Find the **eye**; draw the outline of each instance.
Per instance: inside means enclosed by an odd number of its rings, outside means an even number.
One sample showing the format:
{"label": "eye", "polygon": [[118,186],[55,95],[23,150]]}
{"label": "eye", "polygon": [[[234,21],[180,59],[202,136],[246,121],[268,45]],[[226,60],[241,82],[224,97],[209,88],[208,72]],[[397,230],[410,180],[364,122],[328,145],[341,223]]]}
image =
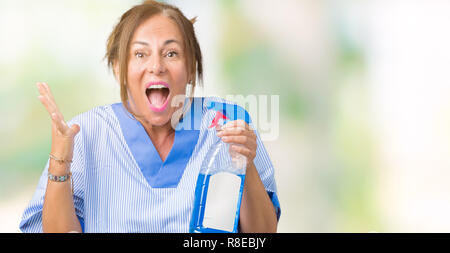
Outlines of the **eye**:
{"label": "eye", "polygon": [[135,51],[135,56],[138,58],[142,58],[146,55],[144,53],[137,51],[136,53]]}
{"label": "eye", "polygon": [[169,56],[167,57],[171,58],[175,56],[179,54],[175,51],[171,51],[167,53],[166,56]]}

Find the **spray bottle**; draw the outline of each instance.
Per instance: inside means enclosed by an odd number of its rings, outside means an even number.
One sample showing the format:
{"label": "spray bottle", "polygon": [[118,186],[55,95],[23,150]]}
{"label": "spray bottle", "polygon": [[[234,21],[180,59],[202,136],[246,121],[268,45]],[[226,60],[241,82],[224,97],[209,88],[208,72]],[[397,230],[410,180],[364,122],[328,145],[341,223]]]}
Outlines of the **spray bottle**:
{"label": "spray bottle", "polygon": [[[192,215],[190,225],[190,233],[234,233],[238,232],[238,226],[241,202],[245,178],[247,160],[245,156],[230,149],[230,144],[223,142],[218,136],[214,143],[207,153],[201,167],[196,186],[195,193],[194,209]],[[247,124],[250,124],[250,118],[247,112],[241,107],[235,105],[210,101],[207,105],[207,109],[215,111],[215,116],[209,128],[215,127],[215,131],[221,131],[222,126],[228,121],[240,119],[245,120]]]}

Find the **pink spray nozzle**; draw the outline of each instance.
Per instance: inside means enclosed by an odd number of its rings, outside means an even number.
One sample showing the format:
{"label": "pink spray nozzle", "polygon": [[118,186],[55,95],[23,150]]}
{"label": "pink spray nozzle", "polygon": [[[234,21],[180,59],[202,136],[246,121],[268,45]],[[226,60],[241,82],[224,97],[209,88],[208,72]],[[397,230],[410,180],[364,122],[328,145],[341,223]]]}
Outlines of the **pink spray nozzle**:
{"label": "pink spray nozzle", "polygon": [[228,121],[237,120],[244,120],[248,125],[251,122],[250,117],[247,111],[241,107],[235,104],[231,104],[212,101],[208,101],[206,105],[207,109],[216,111],[216,113],[215,117],[212,121],[211,125],[208,127],[211,128],[217,126],[219,123],[223,125],[224,124]]}
{"label": "pink spray nozzle", "polygon": [[217,126],[217,125],[221,119],[228,120],[229,118],[225,116],[222,112],[218,111],[217,111],[215,116],[213,120],[212,121],[211,125],[208,127],[211,128]]}

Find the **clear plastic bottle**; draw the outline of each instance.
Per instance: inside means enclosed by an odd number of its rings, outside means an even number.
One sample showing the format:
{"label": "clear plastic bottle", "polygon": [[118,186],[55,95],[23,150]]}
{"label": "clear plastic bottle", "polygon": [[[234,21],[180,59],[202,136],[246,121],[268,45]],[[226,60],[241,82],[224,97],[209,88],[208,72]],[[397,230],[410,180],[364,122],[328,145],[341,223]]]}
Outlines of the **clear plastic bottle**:
{"label": "clear plastic bottle", "polygon": [[[238,229],[239,216],[243,190],[244,186],[247,160],[246,157],[230,149],[230,144],[224,142],[218,137],[208,152],[202,164],[196,185],[194,207],[190,224],[190,233],[236,233]],[[230,119],[240,119],[239,115],[245,115],[246,122],[249,122],[248,115],[245,111],[242,113],[233,114],[237,117],[227,117],[225,111],[216,108],[217,104],[213,102],[208,104],[208,109],[216,109],[216,115],[210,127],[215,127],[217,131],[221,131],[222,126]],[[233,112],[237,112],[235,108]]]}

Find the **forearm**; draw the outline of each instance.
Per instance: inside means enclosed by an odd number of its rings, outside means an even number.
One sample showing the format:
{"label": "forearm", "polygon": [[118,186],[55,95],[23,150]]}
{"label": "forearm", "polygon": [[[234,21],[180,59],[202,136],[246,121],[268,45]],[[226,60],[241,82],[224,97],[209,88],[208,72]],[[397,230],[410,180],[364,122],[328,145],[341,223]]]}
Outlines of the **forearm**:
{"label": "forearm", "polygon": [[[73,231],[82,232],[80,223],[75,213],[74,205],[71,187],[71,179],[64,182],[56,182],[48,180],[44,202],[42,218],[43,222],[43,232],[68,232]],[[51,159],[49,169],[50,173],[57,176],[61,176],[69,173],[70,170],[67,164],[60,164],[52,160]]]}
{"label": "forearm", "polygon": [[267,193],[256,169],[256,168],[252,162],[251,164],[247,169],[242,200],[240,218],[240,229],[242,232],[263,233],[275,233],[277,229],[277,220],[275,210],[271,201]]}

